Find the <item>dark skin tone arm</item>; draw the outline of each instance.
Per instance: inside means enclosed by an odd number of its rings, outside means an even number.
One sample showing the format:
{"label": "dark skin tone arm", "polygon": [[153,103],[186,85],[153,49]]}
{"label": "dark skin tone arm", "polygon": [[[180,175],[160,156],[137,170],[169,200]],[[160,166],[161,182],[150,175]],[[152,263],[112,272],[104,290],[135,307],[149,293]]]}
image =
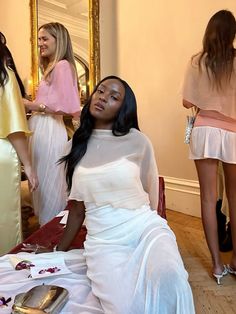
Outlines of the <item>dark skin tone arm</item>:
{"label": "dark skin tone arm", "polygon": [[[84,221],[85,215],[85,209],[84,202],[72,200],[70,206],[69,214],[68,217],[67,224],[60,242],[59,243],[56,248],[57,251],[67,251],[75,237],[80,230]],[[53,247],[41,247],[37,249],[36,254],[41,253],[49,252],[53,251]]]}
{"label": "dark skin tone arm", "polygon": [[66,227],[61,240],[59,244],[57,246],[57,250],[60,251],[64,251],[68,250],[74,238],[81,228],[85,217],[85,209],[84,202],[79,202],[74,200],[72,201],[71,202],[71,207],[69,211],[68,219]]}

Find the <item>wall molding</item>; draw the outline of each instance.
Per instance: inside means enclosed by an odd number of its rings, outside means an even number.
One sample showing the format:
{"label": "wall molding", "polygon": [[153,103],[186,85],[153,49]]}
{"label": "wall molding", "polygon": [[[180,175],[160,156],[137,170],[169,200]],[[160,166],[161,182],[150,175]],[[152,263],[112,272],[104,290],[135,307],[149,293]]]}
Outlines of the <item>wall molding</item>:
{"label": "wall molding", "polygon": [[198,181],[184,179],[165,176],[164,177],[165,184],[166,206],[169,210],[173,210],[197,217],[201,217],[200,202],[200,190]]}

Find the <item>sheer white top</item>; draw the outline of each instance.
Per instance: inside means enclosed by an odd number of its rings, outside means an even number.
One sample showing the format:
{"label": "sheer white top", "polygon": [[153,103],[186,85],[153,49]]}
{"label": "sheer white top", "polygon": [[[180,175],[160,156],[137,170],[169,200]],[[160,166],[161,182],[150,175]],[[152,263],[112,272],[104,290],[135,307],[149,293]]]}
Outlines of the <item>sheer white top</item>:
{"label": "sheer white top", "polygon": [[153,209],[157,209],[158,199],[158,174],[153,149],[149,139],[142,133],[136,129],[132,129],[126,136],[114,136],[110,130],[94,130],[88,143],[87,151],[74,172],[72,180],[72,186],[69,198],[85,202],[85,207],[110,205],[115,208],[121,208],[134,209],[142,207],[144,205],[149,205]]}

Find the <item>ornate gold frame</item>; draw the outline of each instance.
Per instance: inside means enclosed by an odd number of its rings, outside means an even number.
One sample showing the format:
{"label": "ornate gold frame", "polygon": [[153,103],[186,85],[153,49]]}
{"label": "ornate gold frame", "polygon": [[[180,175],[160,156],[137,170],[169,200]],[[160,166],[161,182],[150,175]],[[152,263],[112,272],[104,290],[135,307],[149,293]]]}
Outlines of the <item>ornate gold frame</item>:
{"label": "ornate gold frame", "polygon": [[[99,0],[89,0],[89,26],[88,24],[89,30],[89,88],[91,92],[100,79],[100,50],[99,27]],[[37,18],[37,0],[30,0],[30,5],[31,27],[31,52],[32,64],[31,68],[32,90],[32,97],[35,98],[35,93],[39,78],[38,75],[38,59],[37,36],[38,23]]]}
{"label": "ornate gold frame", "polygon": [[90,91],[92,91],[95,85],[99,82],[100,78],[100,39],[99,18],[99,0],[89,0],[89,44],[90,42],[89,49],[89,68],[90,86]]}
{"label": "ornate gold frame", "polygon": [[31,39],[30,37],[31,43],[31,70],[32,90],[32,95],[33,99],[35,98],[36,86],[37,88],[38,82],[38,56],[37,37],[37,31],[38,27],[37,18],[37,0],[30,0],[30,7],[31,27]]}

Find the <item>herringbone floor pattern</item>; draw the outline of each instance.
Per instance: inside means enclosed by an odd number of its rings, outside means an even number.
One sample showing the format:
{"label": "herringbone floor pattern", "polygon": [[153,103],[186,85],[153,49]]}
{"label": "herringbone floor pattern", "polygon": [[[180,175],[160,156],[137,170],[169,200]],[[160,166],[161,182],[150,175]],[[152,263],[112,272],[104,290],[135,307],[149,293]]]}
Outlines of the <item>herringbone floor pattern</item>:
{"label": "herringbone floor pattern", "polygon": [[[218,286],[211,276],[211,259],[205,240],[202,226],[201,219],[176,212],[171,210],[167,210],[167,217],[169,224],[175,233],[177,238],[177,242],[186,268],[189,274],[189,279],[193,292],[194,300],[197,314],[231,314],[236,313],[236,276],[228,275],[222,279],[222,285]],[[225,263],[229,263],[231,252],[221,253]]]}

